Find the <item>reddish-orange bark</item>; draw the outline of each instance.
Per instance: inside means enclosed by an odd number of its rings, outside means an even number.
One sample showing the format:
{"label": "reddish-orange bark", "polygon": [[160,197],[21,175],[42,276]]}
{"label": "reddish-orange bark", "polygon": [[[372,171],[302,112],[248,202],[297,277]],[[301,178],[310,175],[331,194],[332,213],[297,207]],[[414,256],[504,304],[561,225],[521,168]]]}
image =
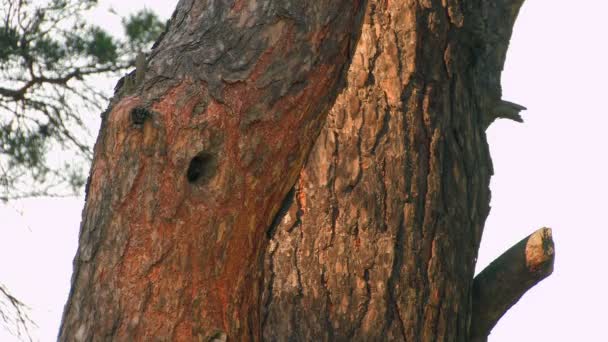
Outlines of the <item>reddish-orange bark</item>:
{"label": "reddish-orange bark", "polygon": [[[266,242],[266,230],[294,181],[322,125],[326,112],[336,95],[357,33],[362,9],[360,1],[311,1],[303,12],[293,12],[293,6],[300,10],[301,3],[286,4],[284,9],[270,8],[258,2],[233,2],[232,7],[206,8],[205,1],[192,1],[189,9],[178,8],[167,33],[152,56],[145,81],[133,94],[115,98],[105,117],[95,151],[71,295],[66,307],[60,340],[207,340],[228,335],[233,340],[260,339],[259,304],[261,269],[260,265]],[[221,30],[218,36],[206,35],[197,16],[213,16]],[[230,57],[217,60],[215,68],[206,67],[215,50]],[[174,38],[189,30],[202,30],[201,37]],[[141,113],[148,113],[142,125],[133,122],[134,108]],[[189,52],[195,45],[210,46],[203,55]],[[167,81],[169,71],[174,78]]]}

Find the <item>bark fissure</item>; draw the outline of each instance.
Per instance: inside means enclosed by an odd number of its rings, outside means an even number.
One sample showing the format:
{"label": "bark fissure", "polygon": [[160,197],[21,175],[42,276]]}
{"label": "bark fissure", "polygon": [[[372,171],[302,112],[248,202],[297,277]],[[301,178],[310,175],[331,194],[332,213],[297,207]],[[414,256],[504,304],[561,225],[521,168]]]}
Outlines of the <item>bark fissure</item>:
{"label": "bark fissure", "polygon": [[375,137],[374,143],[371,149],[370,153],[372,154],[376,154],[376,150],[378,146],[380,143],[381,139],[385,137],[388,131],[388,126],[390,119],[390,112],[387,108],[384,112],[381,129]]}
{"label": "bark fissure", "polygon": [[403,256],[398,252],[404,251],[405,241],[405,222],[403,222],[398,228],[395,239],[395,245],[394,249],[395,253],[394,261],[391,269],[390,276],[387,281],[390,306],[387,306],[387,316],[389,319],[387,322],[387,329],[392,324],[392,320],[396,319],[403,339],[406,340],[408,335],[405,329],[406,323],[402,317],[398,305],[400,296],[394,292],[398,289],[398,286],[396,285],[399,281],[401,270],[403,263]]}
{"label": "bark fissure", "polygon": [[[329,288],[328,288],[326,275],[328,270],[324,267],[321,274],[321,281],[322,287],[324,291],[325,303],[326,307],[329,308],[334,307],[331,299],[331,293]],[[325,326],[325,330],[327,334],[327,339],[331,341],[335,339],[333,331],[335,330],[332,323],[330,314],[331,310],[324,310],[323,317]]]}
{"label": "bark fissure", "polygon": [[354,324],[353,329],[349,337],[350,340],[353,340],[356,336],[357,332],[361,329],[363,321],[368,312],[371,299],[371,290],[369,280],[370,282],[369,275],[369,269],[365,269],[364,272],[363,277],[365,284],[366,297],[362,308],[358,314],[359,316],[356,323]]}
{"label": "bark fissure", "polygon": [[275,280],[276,274],[274,268],[274,263],[272,259],[278,248],[278,242],[273,245],[271,244],[269,247],[269,256],[270,260],[267,268],[264,268],[264,278],[269,280],[266,286],[264,296],[261,297],[265,299],[264,300],[261,308],[262,310],[262,315],[261,326],[264,327],[267,323],[270,312],[269,306],[272,302],[273,294],[273,285]]}

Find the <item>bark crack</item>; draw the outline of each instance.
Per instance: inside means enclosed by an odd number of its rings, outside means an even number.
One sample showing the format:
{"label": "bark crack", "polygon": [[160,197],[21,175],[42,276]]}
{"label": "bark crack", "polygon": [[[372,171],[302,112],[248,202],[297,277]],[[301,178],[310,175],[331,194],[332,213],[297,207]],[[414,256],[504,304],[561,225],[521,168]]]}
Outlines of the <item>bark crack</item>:
{"label": "bark crack", "polygon": [[[383,181],[379,182],[381,188],[380,189],[382,196],[382,213],[383,211],[382,220],[383,225],[382,232],[387,232],[389,228],[387,221],[388,215],[388,209],[387,198],[388,196],[387,191],[387,187],[386,180],[387,182],[386,171],[386,160],[382,158],[381,169],[381,175]],[[377,254],[377,250],[375,250],[375,254]]]}
{"label": "bark crack", "polygon": [[374,143],[370,152],[372,155],[376,155],[376,150],[382,138],[388,133],[389,129],[389,124],[391,116],[390,113],[390,106],[387,106],[384,111],[384,112],[381,129],[375,137]]}
{"label": "bark crack", "polygon": [[363,153],[362,153],[363,127],[365,124],[365,114],[364,116],[361,110],[358,114],[361,116],[361,122],[357,130],[357,140],[356,144],[357,150],[357,158],[358,164],[357,162],[358,167],[357,174],[354,180],[350,182],[344,191],[345,193],[349,193],[353,191],[356,186],[358,185],[362,178],[363,174],[362,159]]}
{"label": "bark crack", "polygon": [[[274,236],[277,228],[280,224],[294,202],[295,198],[296,187],[294,185],[284,198],[280,207],[271,224],[266,231],[267,237],[268,239],[272,239]],[[299,222],[301,215],[299,209],[297,212],[297,218],[294,224],[294,226]]]}
{"label": "bark crack", "polygon": [[161,265],[166,259],[166,258],[170,253],[173,249],[173,246],[170,246],[155,260],[145,269],[144,273],[149,275],[152,271],[155,268]]}
{"label": "bark crack", "polygon": [[394,257],[390,275],[387,281],[388,287],[387,295],[388,293],[387,317],[388,318],[385,324],[382,335],[385,336],[387,331],[395,318],[396,318],[401,329],[402,336],[405,341],[407,339],[403,320],[400,313],[397,302],[397,295],[395,292],[398,286],[399,279],[403,262],[403,257],[405,242],[405,226],[403,209],[400,214],[400,218],[395,238]]}
{"label": "bark crack", "polygon": [[[274,257],[279,247],[280,242],[278,240],[274,240],[270,242],[276,244],[272,248],[269,255],[266,259],[270,260],[269,261],[268,269],[269,271],[269,277],[267,289],[267,297],[261,309],[263,313],[262,317],[261,326],[261,331],[264,331],[267,322],[271,311],[270,308],[272,304],[274,296],[273,297],[274,283],[276,275],[274,268]],[[266,275],[263,278],[268,279]]]}
{"label": "bark crack", "polygon": [[[362,304],[362,309],[359,317],[357,321],[354,326],[354,328],[350,336],[350,340],[354,340],[357,331],[362,329],[363,322],[368,312],[371,301],[371,293],[370,274],[370,270],[374,267],[374,263],[368,267],[366,269],[365,267],[363,276],[365,284],[366,293],[364,302]],[[374,260],[377,253],[375,251]]]}
{"label": "bark crack", "polygon": [[[298,297],[300,301],[304,297],[303,286],[301,271],[299,264],[299,253],[300,243],[299,243],[295,245],[294,256],[294,264],[296,272],[297,280],[297,285]],[[300,230],[300,242],[303,241],[303,235],[304,235],[302,230]]]}
{"label": "bark crack", "polygon": [[[377,39],[375,42],[375,47],[373,55],[369,57],[369,66],[367,78],[365,84],[366,86],[370,86],[375,84],[375,79],[374,72],[377,61],[381,54],[383,50],[381,47],[381,40]],[[373,27],[375,22],[374,20],[376,5],[371,3],[370,8],[370,16],[369,14],[370,21],[369,25]],[[381,26],[385,29],[384,25]]]}
{"label": "bark crack", "polygon": [[331,229],[330,240],[328,244],[324,249],[327,250],[332,246],[333,246],[336,233],[336,226],[340,211],[336,194],[335,189],[336,168],[337,168],[339,148],[339,141],[337,132],[332,132],[333,136],[334,134],[335,147],[332,153],[330,172],[329,180],[327,188],[329,193],[330,199],[331,221]]}
{"label": "bark crack", "polygon": [[331,312],[333,308],[333,304],[331,300],[331,296],[326,277],[327,271],[325,265],[322,270],[321,277],[321,283],[325,293],[326,308],[324,311],[324,318],[326,326],[326,331],[328,335],[328,340],[333,342],[334,336],[333,325],[331,321]]}

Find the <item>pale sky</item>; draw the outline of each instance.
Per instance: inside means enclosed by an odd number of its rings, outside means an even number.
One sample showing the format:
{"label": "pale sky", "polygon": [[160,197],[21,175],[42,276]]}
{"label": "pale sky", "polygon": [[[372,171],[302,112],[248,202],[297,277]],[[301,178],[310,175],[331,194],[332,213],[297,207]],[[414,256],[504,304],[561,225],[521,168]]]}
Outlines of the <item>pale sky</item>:
{"label": "pale sky", "polygon": [[[525,124],[502,120],[496,122],[487,130],[495,171],[492,181],[492,211],[486,223],[478,264],[479,271],[512,245],[540,227],[552,227],[556,247],[555,273],[530,291],[503,317],[490,336],[489,342],[524,341],[608,341],[605,325],[608,315],[605,310],[608,305],[606,268],[604,263],[608,225],[606,217],[608,189],[608,111],[605,106],[608,95],[608,50],[606,46],[608,2],[604,0],[552,1],[528,0],[522,9],[516,24],[503,76],[503,98],[526,106],[528,110],[523,113]],[[82,198],[63,199],[34,199],[15,202],[0,209],[0,282],[32,308],[32,316],[40,327],[33,334],[38,341],[55,341],[63,306],[67,298],[83,202]],[[169,17],[177,1],[133,1],[101,0],[99,10],[90,17],[105,28],[120,31],[120,19],[106,13],[110,4],[122,16],[146,6],[165,18]],[[91,113],[93,132],[97,132],[99,113]],[[0,341],[16,341],[14,337],[0,330]],[[104,87],[112,88],[117,80],[110,80]]]}

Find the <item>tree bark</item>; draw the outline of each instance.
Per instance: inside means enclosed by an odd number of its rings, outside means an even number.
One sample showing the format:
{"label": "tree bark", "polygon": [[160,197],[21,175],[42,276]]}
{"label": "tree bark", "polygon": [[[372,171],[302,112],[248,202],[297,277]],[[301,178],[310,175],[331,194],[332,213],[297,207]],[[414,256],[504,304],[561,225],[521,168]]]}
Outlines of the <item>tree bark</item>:
{"label": "tree bark", "polygon": [[[361,36],[347,78],[347,87],[338,98],[296,184],[275,221],[264,266],[263,325],[264,339],[268,341],[394,341],[468,341],[472,315],[472,285],[477,254],[490,200],[489,181],[493,171],[485,131],[496,117],[516,117],[506,114],[501,96],[500,77],[513,24],[523,1],[466,1],[369,0]],[[515,112],[524,108],[513,104]]]}
{"label": "tree bark", "polygon": [[[137,340],[216,341],[220,340],[317,341],[468,341],[471,337],[473,273],[490,198],[489,181],[493,170],[484,129],[498,116],[519,120],[520,106],[501,99],[500,78],[512,27],[523,0],[473,1],[449,0],[339,0],[227,1],[181,0],[163,39],[150,56],[145,74],[132,90],[127,76],[105,116],[95,150],[72,286],[60,333],[60,341]],[[347,67],[346,88],[338,95]]]}
{"label": "tree bark", "polygon": [[262,271],[259,267],[267,242],[266,231],[295,180],[323,124],[326,114],[341,86],[359,32],[365,2],[356,0],[257,1],[253,0],[181,0],[166,32],[148,60],[144,76],[125,76],[103,119],[92,166],[69,299],[66,305],[59,337],[60,341],[168,341],[257,340],[261,338],[259,296]]}

